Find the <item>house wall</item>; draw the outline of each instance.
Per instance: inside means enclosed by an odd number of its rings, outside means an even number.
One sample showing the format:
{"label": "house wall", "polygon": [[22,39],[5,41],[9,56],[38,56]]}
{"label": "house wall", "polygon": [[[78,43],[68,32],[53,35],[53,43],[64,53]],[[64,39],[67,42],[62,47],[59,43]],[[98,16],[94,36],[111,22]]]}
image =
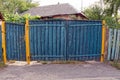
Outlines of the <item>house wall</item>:
{"label": "house wall", "polygon": [[69,20],[73,19],[68,16],[70,15],[60,15],[56,16],[53,16],[54,19],[61,19]]}
{"label": "house wall", "polygon": [[87,18],[82,17],[79,15],[56,15],[58,16],[47,17],[41,18],[44,19],[59,19],[72,20],[87,20]]}

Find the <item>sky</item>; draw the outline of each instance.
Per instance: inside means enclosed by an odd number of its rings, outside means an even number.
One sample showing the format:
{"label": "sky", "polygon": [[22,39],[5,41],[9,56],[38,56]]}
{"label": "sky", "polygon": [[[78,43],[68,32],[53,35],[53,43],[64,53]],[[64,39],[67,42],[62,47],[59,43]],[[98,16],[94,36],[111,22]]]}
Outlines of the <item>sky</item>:
{"label": "sky", "polygon": [[93,4],[98,1],[101,1],[99,0],[33,0],[33,1],[41,3],[40,4],[40,6],[51,5],[57,4],[58,2],[61,3],[68,3],[74,7],[78,10],[81,10],[81,3],[82,1],[82,6],[83,6],[82,10],[83,10],[92,4]]}

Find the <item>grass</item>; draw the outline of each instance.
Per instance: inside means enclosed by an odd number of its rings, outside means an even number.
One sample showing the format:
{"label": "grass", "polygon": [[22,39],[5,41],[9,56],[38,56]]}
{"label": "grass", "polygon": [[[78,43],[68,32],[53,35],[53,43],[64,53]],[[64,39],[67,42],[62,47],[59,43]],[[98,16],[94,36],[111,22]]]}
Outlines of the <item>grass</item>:
{"label": "grass", "polygon": [[86,62],[76,61],[53,61],[52,64],[82,64]]}
{"label": "grass", "polygon": [[120,61],[114,61],[110,62],[111,65],[116,68],[120,70]]}
{"label": "grass", "polygon": [[0,68],[3,68],[7,66],[1,61],[0,62]]}
{"label": "grass", "polygon": [[15,63],[15,60],[9,60],[9,63]]}
{"label": "grass", "polygon": [[39,64],[39,62],[43,64],[82,64],[86,62],[74,61],[37,61]]}

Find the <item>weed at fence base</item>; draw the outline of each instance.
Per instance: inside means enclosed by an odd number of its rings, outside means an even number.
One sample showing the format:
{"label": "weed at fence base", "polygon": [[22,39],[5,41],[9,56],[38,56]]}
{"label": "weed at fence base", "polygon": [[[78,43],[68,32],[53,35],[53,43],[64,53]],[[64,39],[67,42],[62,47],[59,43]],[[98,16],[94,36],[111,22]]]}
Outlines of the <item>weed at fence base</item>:
{"label": "weed at fence base", "polygon": [[120,61],[111,61],[110,64],[114,67],[120,70]]}
{"label": "weed at fence base", "polygon": [[8,66],[3,63],[5,62],[0,61],[0,68],[1,68]]}
{"label": "weed at fence base", "polygon": [[87,62],[79,61],[37,61],[38,63],[47,64],[83,64]]}

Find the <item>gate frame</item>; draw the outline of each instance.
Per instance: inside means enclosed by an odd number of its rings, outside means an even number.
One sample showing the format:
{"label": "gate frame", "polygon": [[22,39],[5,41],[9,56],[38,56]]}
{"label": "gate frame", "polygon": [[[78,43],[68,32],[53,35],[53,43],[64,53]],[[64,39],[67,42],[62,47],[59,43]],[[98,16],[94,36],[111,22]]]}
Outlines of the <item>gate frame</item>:
{"label": "gate frame", "polygon": [[7,60],[6,51],[6,34],[5,25],[5,21],[2,20],[1,30],[2,34],[2,55],[4,64],[6,64]]}
{"label": "gate frame", "polygon": [[102,22],[102,42],[101,46],[102,44],[101,49],[101,57],[100,61],[103,62],[104,62],[105,56],[105,46],[106,34],[106,23],[104,19]]}
{"label": "gate frame", "polygon": [[25,25],[25,38],[26,50],[26,58],[27,64],[30,64],[30,44],[29,31],[29,20],[27,18]]}

